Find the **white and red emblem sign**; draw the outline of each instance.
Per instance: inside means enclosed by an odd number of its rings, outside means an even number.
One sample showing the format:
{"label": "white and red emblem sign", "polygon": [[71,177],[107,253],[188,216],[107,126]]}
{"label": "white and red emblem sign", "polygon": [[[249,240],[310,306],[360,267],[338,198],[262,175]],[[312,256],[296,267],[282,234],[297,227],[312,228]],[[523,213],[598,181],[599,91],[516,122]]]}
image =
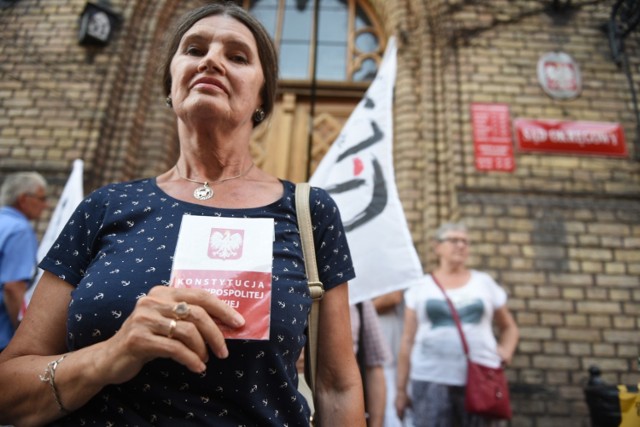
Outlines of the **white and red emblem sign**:
{"label": "white and red emblem sign", "polygon": [[537,71],[539,82],[545,92],[554,99],[569,99],[577,97],[581,91],[582,86],[580,70],[578,65],[571,56],[563,52],[549,52],[542,55],[538,62]]}

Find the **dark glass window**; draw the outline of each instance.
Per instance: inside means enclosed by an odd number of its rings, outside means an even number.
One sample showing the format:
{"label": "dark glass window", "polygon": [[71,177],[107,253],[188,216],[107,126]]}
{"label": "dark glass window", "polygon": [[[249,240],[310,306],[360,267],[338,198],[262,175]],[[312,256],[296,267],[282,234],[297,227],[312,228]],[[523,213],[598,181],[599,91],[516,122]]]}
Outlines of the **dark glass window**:
{"label": "dark glass window", "polygon": [[[263,23],[272,36],[278,48],[280,56],[280,78],[284,80],[311,80],[315,69],[316,79],[326,81],[367,81],[373,79],[377,70],[377,61],[370,58],[378,58],[382,55],[380,41],[381,31],[357,0],[245,0],[244,3],[253,15]],[[316,10],[315,1],[320,1],[318,8],[318,17],[315,16]],[[317,22],[318,28],[317,34],[313,29]]]}

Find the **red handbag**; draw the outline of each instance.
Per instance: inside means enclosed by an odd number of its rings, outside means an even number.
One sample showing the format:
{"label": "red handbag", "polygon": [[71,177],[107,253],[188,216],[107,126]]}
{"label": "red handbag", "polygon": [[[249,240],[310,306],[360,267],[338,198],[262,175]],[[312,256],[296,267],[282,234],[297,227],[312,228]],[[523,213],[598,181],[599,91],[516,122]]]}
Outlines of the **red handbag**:
{"label": "red handbag", "polygon": [[467,360],[467,380],[465,390],[465,410],[470,413],[478,414],[489,418],[500,419],[511,419],[512,415],[508,385],[504,371],[501,367],[495,368],[490,367],[474,362],[470,359],[468,345],[465,338],[457,311],[441,285],[437,280],[434,275],[431,276],[433,280],[443,293],[448,304],[460,335]]}

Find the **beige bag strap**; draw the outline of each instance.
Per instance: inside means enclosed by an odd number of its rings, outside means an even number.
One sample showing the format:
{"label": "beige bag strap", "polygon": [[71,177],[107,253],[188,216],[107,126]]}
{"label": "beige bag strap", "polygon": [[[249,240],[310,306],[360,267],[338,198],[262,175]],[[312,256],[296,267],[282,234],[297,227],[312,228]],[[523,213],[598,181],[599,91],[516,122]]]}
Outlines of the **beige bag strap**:
{"label": "beige bag strap", "polygon": [[301,183],[296,185],[296,190],[295,194],[298,225],[301,237],[303,254],[309,289],[311,297],[313,301],[309,316],[308,327],[308,350],[305,355],[305,366],[310,367],[304,371],[309,374],[305,376],[308,384],[313,393],[315,393],[316,374],[317,366],[317,352],[318,330],[319,307],[320,301],[324,294],[324,288],[319,279],[317,267],[309,200],[310,187],[308,183]]}

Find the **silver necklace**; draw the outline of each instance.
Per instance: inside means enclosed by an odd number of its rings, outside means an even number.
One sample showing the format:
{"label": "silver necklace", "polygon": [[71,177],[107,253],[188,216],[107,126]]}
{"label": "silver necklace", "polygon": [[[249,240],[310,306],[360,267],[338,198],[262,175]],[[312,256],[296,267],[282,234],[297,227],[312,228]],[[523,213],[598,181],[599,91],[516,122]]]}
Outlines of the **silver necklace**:
{"label": "silver necklace", "polygon": [[195,189],[193,193],[194,198],[201,201],[208,200],[214,197],[215,193],[209,184],[218,184],[245,176],[252,168],[253,168],[254,164],[253,161],[249,168],[240,174],[235,176],[214,181],[205,181],[203,182],[195,180],[182,176],[179,169],[177,163],[175,166],[176,171],[179,177],[185,180],[196,183],[201,185]]}

